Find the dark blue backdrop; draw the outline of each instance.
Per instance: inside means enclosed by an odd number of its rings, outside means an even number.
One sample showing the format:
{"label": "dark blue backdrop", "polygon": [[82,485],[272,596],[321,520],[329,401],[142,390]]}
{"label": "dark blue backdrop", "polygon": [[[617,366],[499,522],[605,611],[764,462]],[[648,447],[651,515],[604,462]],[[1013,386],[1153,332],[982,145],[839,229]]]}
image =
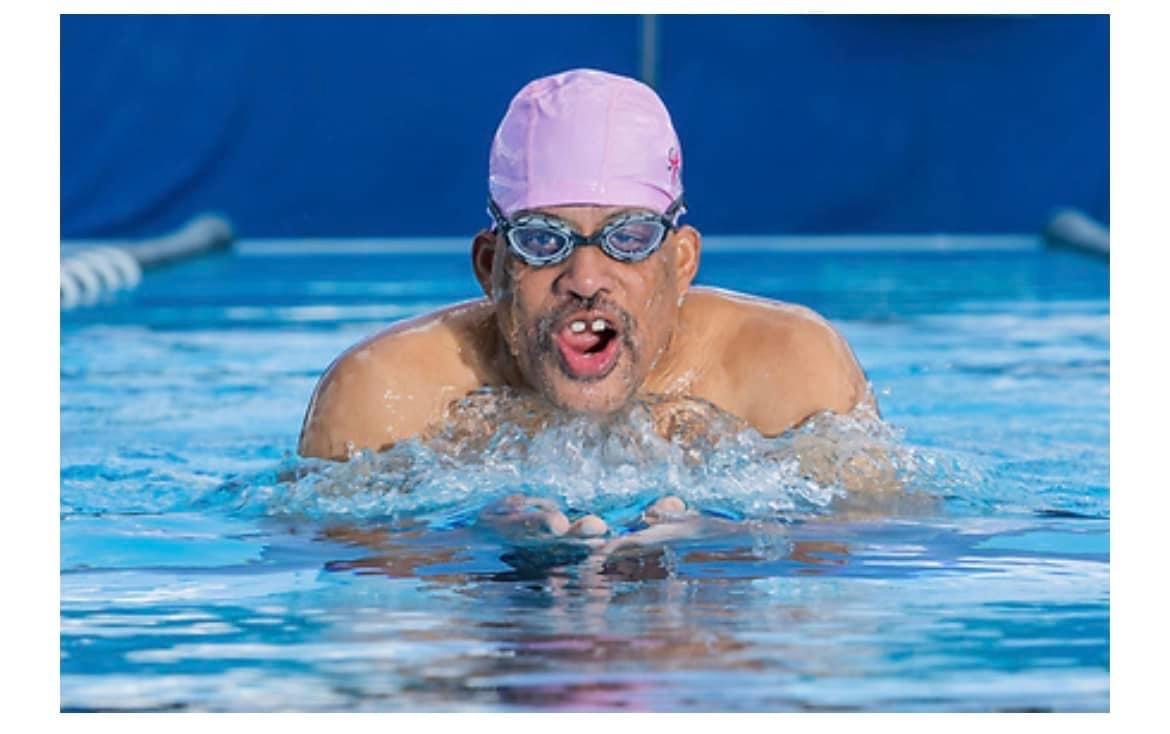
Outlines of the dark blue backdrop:
{"label": "dark blue backdrop", "polygon": [[[168,230],[203,210],[223,211],[245,237],[466,235],[485,223],[486,165],[491,136],[511,96],[530,78],[582,65],[638,76],[642,20],[639,16],[274,16],[63,16],[61,23],[61,219],[63,237],[137,236]],[[1024,232],[1037,230],[1056,206],[1074,206],[1108,222],[1108,18],[1104,16],[810,16],[663,16],[658,19],[658,85],[682,140],[691,222],[710,233]]]}

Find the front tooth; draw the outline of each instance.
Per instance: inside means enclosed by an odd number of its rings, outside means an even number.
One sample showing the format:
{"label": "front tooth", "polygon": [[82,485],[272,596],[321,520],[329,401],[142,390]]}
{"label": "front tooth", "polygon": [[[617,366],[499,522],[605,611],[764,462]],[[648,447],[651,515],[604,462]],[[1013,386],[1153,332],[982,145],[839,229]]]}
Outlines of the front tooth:
{"label": "front tooth", "polygon": [[592,332],[603,332],[606,328],[606,320],[599,318],[592,321]]}
{"label": "front tooth", "polygon": [[586,329],[586,325],[584,321],[580,320],[576,320],[571,323],[570,328],[572,332],[577,333],[583,333]]}

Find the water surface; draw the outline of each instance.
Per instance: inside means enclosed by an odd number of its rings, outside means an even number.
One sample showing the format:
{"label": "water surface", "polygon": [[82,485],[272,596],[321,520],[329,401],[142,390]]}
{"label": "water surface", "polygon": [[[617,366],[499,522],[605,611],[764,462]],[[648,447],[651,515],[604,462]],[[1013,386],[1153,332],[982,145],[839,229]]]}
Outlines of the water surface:
{"label": "water surface", "polygon": [[[305,405],[321,370],[345,347],[386,324],[477,293],[464,257],[455,255],[223,256],[162,271],[113,304],[62,316],[61,697],[67,710],[1106,710],[1109,690],[1108,268],[1076,254],[1023,251],[948,253],[707,253],[700,281],[808,305],[829,317],[851,342],[873,385],[886,423],[881,428],[856,417],[827,419],[778,440],[732,432],[695,457],[640,430],[636,415],[607,430],[569,421],[531,438],[500,430],[487,450],[455,458],[420,444],[330,467],[292,457]],[[548,563],[517,555],[475,522],[491,498],[515,491],[547,496],[571,511],[598,510],[618,527],[637,527],[639,508],[666,490],[680,495],[722,528],[651,551],[592,562],[571,549]],[[790,459],[807,442],[837,458],[873,441],[896,450],[909,501],[841,513],[848,492],[809,479]]]}

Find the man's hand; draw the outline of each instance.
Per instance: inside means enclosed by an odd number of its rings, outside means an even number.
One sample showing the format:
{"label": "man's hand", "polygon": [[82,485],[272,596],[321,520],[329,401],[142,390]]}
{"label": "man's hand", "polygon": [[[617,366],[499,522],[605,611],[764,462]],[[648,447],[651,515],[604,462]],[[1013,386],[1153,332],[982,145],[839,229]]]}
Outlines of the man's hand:
{"label": "man's hand", "polygon": [[478,515],[482,525],[492,529],[508,542],[515,545],[537,545],[563,538],[593,538],[605,535],[609,528],[603,519],[591,514],[587,515],[571,523],[553,501],[514,493],[488,506]]}
{"label": "man's hand", "polygon": [[698,513],[689,510],[680,498],[671,495],[659,499],[644,511],[641,518],[646,527],[620,536],[612,536],[608,524],[597,515],[589,514],[571,523],[552,500],[515,494],[494,503],[481,512],[479,519],[484,526],[492,529],[512,545],[529,548],[577,541],[589,548],[593,555],[607,557],[616,552],[694,536],[702,528]]}

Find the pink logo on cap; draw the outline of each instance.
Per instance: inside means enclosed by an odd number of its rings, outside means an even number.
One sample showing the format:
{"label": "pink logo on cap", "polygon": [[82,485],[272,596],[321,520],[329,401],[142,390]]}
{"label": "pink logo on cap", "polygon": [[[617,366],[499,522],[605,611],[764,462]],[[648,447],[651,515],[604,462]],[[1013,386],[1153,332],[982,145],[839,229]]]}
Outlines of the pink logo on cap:
{"label": "pink logo on cap", "polygon": [[[591,69],[576,69],[531,81],[514,96],[494,136],[489,161],[489,192],[506,216],[523,209],[575,204],[640,207],[662,212],[682,194],[680,145],[666,107],[652,88],[634,79]],[[668,150],[668,166],[662,167],[662,150]]]}
{"label": "pink logo on cap", "polygon": [[668,152],[668,170],[670,171],[672,183],[678,183],[681,166],[681,158],[677,148],[672,147]]}

